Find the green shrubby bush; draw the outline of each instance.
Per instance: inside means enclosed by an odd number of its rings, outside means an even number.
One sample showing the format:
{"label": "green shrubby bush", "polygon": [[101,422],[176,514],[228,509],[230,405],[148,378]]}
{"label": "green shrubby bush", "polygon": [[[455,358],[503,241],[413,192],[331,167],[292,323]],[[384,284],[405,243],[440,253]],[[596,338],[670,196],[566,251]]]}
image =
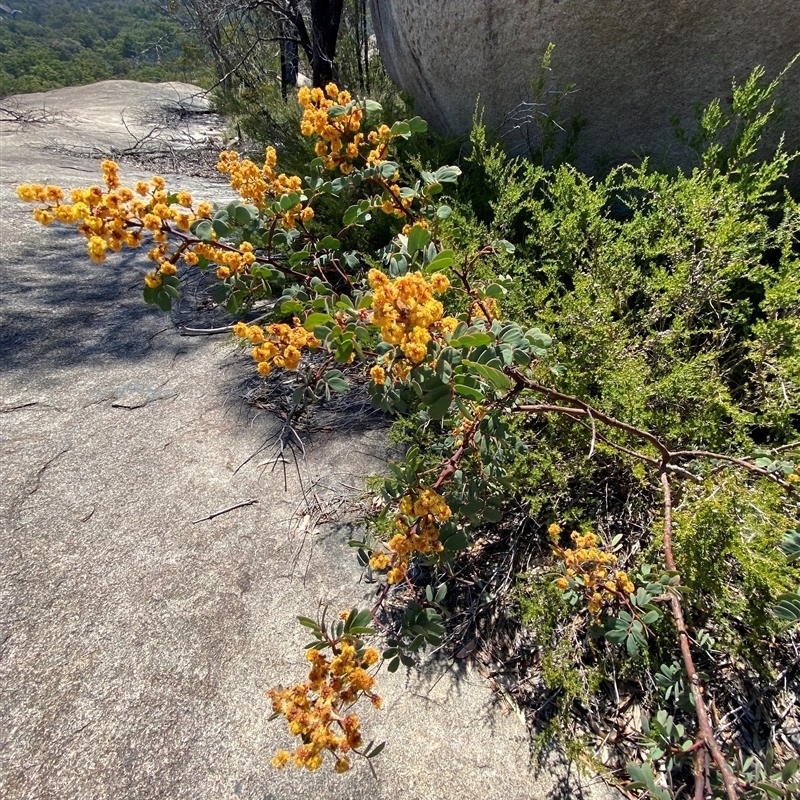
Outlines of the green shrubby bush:
{"label": "green shrubby bush", "polygon": [[[502,309],[513,318],[551,333],[560,368],[559,386],[611,414],[657,434],[672,447],[749,454],[769,460],[774,450],[797,454],[800,317],[800,220],[798,203],[780,181],[796,156],[781,149],[765,157],[758,146],[774,111],[770,101],[777,83],[764,84],[757,69],[742,86],[735,86],[730,110],[716,102],[699,114],[698,167],[690,172],[653,170],[648,162],[617,168],[601,179],[592,179],[565,163],[549,168],[528,159],[511,159],[477,119],[454,202],[452,237],[465,252],[492,238],[507,238],[516,250],[482,262],[485,279],[512,276]],[[717,650],[767,681],[785,666],[779,646],[765,649],[765,638],[779,642],[786,626],[771,610],[777,598],[797,586],[798,573],[779,547],[798,515],[797,503],[776,487],[753,486],[747,476],[727,474],[721,479],[712,468],[697,485],[687,483],[676,514],[675,555],[684,583],[692,590],[685,599],[694,627],[714,631]],[[548,424],[524,418],[514,429],[531,444],[511,465],[517,496],[534,520],[558,519],[575,528],[589,526],[610,538],[619,532],[642,553],[628,557],[630,566],[655,560],[663,542],[653,528],[651,508],[657,493],[635,461],[598,443],[593,459],[587,459],[587,431],[565,419]],[[542,603],[549,578],[533,575],[521,578],[518,601],[521,618],[552,647],[541,663],[547,688],[561,693],[552,707],[556,715],[575,711],[581,667],[607,674],[608,653],[589,642],[571,658],[556,658],[566,645],[553,618],[557,605]],[[673,658],[675,645],[667,625],[651,645],[651,665]],[[570,611],[562,607],[562,634]]]}

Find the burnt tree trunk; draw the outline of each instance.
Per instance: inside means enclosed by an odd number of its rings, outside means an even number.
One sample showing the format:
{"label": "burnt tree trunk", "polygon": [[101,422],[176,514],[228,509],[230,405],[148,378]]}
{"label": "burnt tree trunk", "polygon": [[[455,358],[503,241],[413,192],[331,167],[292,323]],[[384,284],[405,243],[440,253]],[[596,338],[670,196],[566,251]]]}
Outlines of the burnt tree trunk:
{"label": "burnt tree trunk", "polygon": [[311,0],[312,54],[312,79],[314,87],[323,87],[334,79],[334,60],[337,40],[343,5],[343,0]]}
{"label": "burnt tree trunk", "polygon": [[281,25],[282,37],[280,51],[281,73],[281,91],[283,99],[286,100],[290,89],[294,89],[297,83],[299,68],[299,51],[295,28],[284,21]]}

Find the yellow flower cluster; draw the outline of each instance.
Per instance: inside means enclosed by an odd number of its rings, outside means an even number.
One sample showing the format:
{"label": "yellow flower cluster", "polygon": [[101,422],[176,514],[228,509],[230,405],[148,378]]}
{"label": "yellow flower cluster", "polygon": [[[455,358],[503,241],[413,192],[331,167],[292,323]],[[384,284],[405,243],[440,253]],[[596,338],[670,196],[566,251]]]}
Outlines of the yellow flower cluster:
{"label": "yellow flower cluster", "polygon": [[[260,168],[249,159],[241,159],[240,155],[234,151],[224,151],[220,153],[217,169],[221,172],[229,175],[231,187],[246,201],[250,202],[261,210],[268,200],[273,200],[283,195],[295,192],[300,194],[302,187],[302,180],[296,175],[288,176],[283,173],[277,174],[275,167],[277,163],[277,154],[274,147],[268,146],[266,150],[264,165]],[[308,204],[304,207],[301,202],[284,214],[282,221],[285,228],[295,228],[298,219],[304,223],[310,221],[314,215],[314,210]]]}
{"label": "yellow flower cluster", "polygon": [[[43,203],[47,208],[36,208],[33,213],[34,219],[47,226],[55,220],[67,224],[77,224],[77,229],[86,237],[89,256],[93,262],[99,263],[106,259],[107,250],[118,252],[124,246],[137,247],[143,242],[143,232],[149,231],[159,246],[149,254],[151,260],[161,263],[160,274],[174,274],[174,264],[168,263],[166,239],[173,226],[187,232],[195,219],[211,217],[212,207],[207,203],[200,203],[192,210],[193,201],[189,192],[178,192],[177,203],[167,204],[168,196],[164,179],[155,175],[150,182],[138,181],[134,190],[121,184],[118,173],[120,165],[110,160],[105,160],[100,164],[106,189],[99,186],[75,189],[70,192],[70,203],[63,202],[67,196],[61,187],[30,184],[17,186],[17,194],[23,201]],[[161,284],[160,275],[152,271],[145,280],[152,289]]]}
{"label": "yellow flower cluster", "polygon": [[[424,229],[429,229],[429,223],[424,219],[417,219],[412,223],[408,223],[403,227],[402,232],[404,235],[408,235],[412,231],[413,227],[420,227]],[[400,199],[404,209],[405,208],[409,208],[412,202],[412,198],[409,197]],[[403,215],[402,211],[398,209],[395,209],[394,213],[399,216]]]}
{"label": "yellow flower cluster", "polygon": [[233,332],[236,336],[248,339],[254,346],[250,354],[258,365],[258,372],[264,376],[269,375],[274,367],[280,367],[290,370],[295,370],[300,362],[303,348],[315,349],[322,343],[310,332],[305,330],[296,318],[294,327],[284,323],[277,323],[263,327],[239,322],[234,325]]}
{"label": "yellow flower cluster", "polygon": [[[395,364],[395,374],[402,379],[413,364],[422,362],[427,354],[427,343],[437,337],[441,339],[445,333],[452,332],[458,323],[454,318],[443,318],[443,305],[432,296],[443,293],[449,286],[449,279],[441,273],[434,274],[429,283],[421,273],[414,272],[392,279],[373,268],[367,276],[374,293],[372,304],[374,322],[380,329],[383,340],[399,348],[410,364]],[[382,368],[371,376],[376,383],[386,382],[385,372]]]}
{"label": "yellow flower cluster", "polygon": [[405,576],[411,556],[416,552],[427,555],[441,553],[444,547],[439,538],[439,525],[450,517],[452,512],[443,497],[431,488],[423,488],[414,495],[405,495],[399,503],[399,512],[395,520],[395,526],[398,532],[385,544],[392,556],[379,552],[372,553],[369,566],[378,571],[388,568],[387,579],[390,584],[400,583]]}
{"label": "yellow flower cluster", "polygon": [[[394,183],[388,187],[388,192],[384,192],[384,198],[380,206],[381,210],[386,214],[404,217],[413,204],[413,197],[409,196],[403,197],[400,187]],[[412,223],[408,223],[403,227],[402,232],[404,235],[408,235],[415,224],[428,230],[429,226],[427,221],[423,219],[417,219]],[[396,174],[392,180],[398,180],[400,175]]]}
{"label": "yellow flower cluster", "polygon": [[[330,170],[338,168],[345,175],[352,173],[356,161],[362,166],[378,166],[386,161],[392,141],[395,137],[390,127],[384,124],[366,134],[361,131],[364,109],[353,101],[349,92],[339,90],[335,83],[329,83],[324,90],[317,88],[300,88],[297,99],[304,110],[300,133],[306,136],[316,135],[320,137],[315,146],[316,155],[324,159],[324,168]],[[380,179],[384,189],[382,201],[375,206],[385,213],[402,217],[407,216],[413,203],[413,196],[403,197],[399,185],[400,175],[397,171],[387,180]],[[414,222],[427,228],[428,224],[424,219]],[[402,231],[407,234],[411,228],[410,223]]]}
{"label": "yellow flower cluster", "polygon": [[[366,138],[361,129],[364,111],[359,105],[350,105],[352,99],[348,91],[340,91],[335,84],[329,83],[324,89],[302,87],[298,93],[298,101],[304,110],[300,131],[305,136],[316,135],[320,137],[315,148],[316,155],[325,159],[325,168],[329,170],[338,167],[343,174],[352,173],[354,160],[361,157],[372,165],[386,159],[389,137],[381,137],[373,130]],[[360,149],[368,143],[378,146],[366,156],[362,156]],[[331,116],[333,106],[350,107],[337,115]]]}
{"label": "yellow flower cluster", "polygon": [[253,251],[253,245],[248,242],[243,242],[238,249],[219,247],[209,243],[201,242],[193,246],[193,251],[185,255],[186,263],[196,263],[197,257],[201,256],[212,262],[220,265],[216,272],[218,278],[223,280],[234,274],[240,273],[256,261],[256,257]]}
{"label": "yellow flower cluster", "polygon": [[489,321],[499,318],[499,308],[495,299],[486,297],[479,301],[474,301],[470,308],[470,315],[475,318],[479,318]]}
{"label": "yellow flower cluster", "polygon": [[328,751],[337,759],[334,768],[337,773],[344,773],[351,767],[347,754],[363,745],[359,717],[353,713],[345,714],[346,709],[363,696],[367,696],[376,708],[381,708],[382,700],[373,690],[376,679],[365,671],[378,661],[379,655],[375,649],[369,647],[360,655],[352,643],[344,641],[334,649],[334,655],[330,660],[317,649],[308,649],[306,656],[311,665],[307,681],[285,688],[270,689],[267,693],[271,700],[274,713],[285,715],[291,735],[301,737],[302,743],[292,752],[280,750],[272,760],[273,767],[284,768],[291,760],[295,767],[316,770],[322,765],[324,751]]}
{"label": "yellow flower cluster", "polygon": [[385,385],[386,380],[387,376],[385,369],[379,365],[374,365],[370,371],[370,375],[374,383],[378,385]]}
{"label": "yellow flower cluster", "polygon": [[612,571],[612,566],[617,559],[614,555],[599,548],[597,536],[593,533],[579,534],[576,530],[570,534],[575,548],[561,548],[559,541],[561,527],[553,523],[548,530],[554,554],[563,561],[566,569],[566,577],[557,578],[556,585],[563,590],[570,588],[570,578],[581,589],[587,601],[588,612],[598,621],[604,603],[620,600],[636,588],[625,571]]}

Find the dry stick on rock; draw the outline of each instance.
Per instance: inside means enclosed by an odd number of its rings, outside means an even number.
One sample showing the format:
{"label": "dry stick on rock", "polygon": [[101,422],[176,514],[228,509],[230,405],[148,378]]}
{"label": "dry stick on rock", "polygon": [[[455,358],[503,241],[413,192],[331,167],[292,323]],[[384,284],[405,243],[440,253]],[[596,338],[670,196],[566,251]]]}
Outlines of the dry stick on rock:
{"label": "dry stick on rock", "polygon": [[180,336],[198,336],[217,335],[231,333],[233,329],[233,325],[229,325],[213,328],[193,328],[178,324],[177,329]]}
{"label": "dry stick on rock", "polygon": [[241,502],[212,513],[206,516],[196,520],[191,524],[195,524],[213,519],[218,516],[222,515],[239,508],[249,506],[258,503],[258,499],[249,499],[249,500]]}

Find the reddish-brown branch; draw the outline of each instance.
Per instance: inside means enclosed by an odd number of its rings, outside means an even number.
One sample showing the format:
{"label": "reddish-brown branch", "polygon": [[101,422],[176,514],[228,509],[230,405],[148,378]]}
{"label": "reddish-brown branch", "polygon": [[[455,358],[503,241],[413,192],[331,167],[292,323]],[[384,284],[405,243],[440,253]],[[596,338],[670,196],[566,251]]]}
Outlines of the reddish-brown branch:
{"label": "reddish-brown branch", "polygon": [[704,800],[705,794],[705,772],[707,756],[705,748],[700,748],[697,752],[695,767],[695,785],[694,800]]}
{"label": "reddish-brown branch", "polygon": [[417,219],[416,218],[412,211],[404,206],[400,197],[394,194],[391,190],[391,185],[381,176],[377,177],[373,177],[373,179],[378,185],[388,193],[394,206],[400,211],[409,219],[413,222]]}
{"label": "reddish-brown branch", "polygon": [[476,420],[470,427],[465,434],[462,444],[457,448],[445,464],[438,477],[431,488],[437,491],[441,486],[455,471],[469,444],[477,431],[479,420]]}
{"label": "reddish-brown branch", "polygon": [[[491,319],[491,314],[476,291],[471,286],[469,279],[469,272],[479,259],[494,252],[494,248],[488,246],[483,248],[470,260],[465,256],[463,269],[460,271],[452,267],[453,272],[459,279],[462,283],[466,294],[473,298],[473,304],[477,304],[483,313],[487,324]],[[467,311],[468,315],[468,322],[472,324],[472,303]]]}
{"label": "reddish-brown branch", "polygon": [[721,454],[700,450],[687,450],[683,451],[675,451],[670,454],[674,458],[699,458],[728,461],[774,481],[785,488],[791,488],[791,484],[783,480],[779,476],[753,464],[743,459]]}
{"label": "reddish-brown branch", "polygon": [[[594,413],[581,408],[573,408],[557,405],[537,404],[539,405],[522,405],[516,406],[511,410],[515,412],[524,412],[536,414],[545,413],[558,413],[568,417],[591,430],[593,429],[576,417],[583,416],[593,417]],[[592,433],[605,443],[617,450],[641,460],[654,466],[658,466],[660,462],[654,458],[622,446],[610,440],[595,429]]]}
{"label": "reddish-brown branch", "polygon": [[352,281],[348,275],[340,268],[338,259],[332,259],[331,262],[334,268],[338,274],[343,280],[346,286],[352,289],[353,285]]}
{"label": "reddish-brown branch", "polygon": [[320,379],[323,375],[327,369],[334,360],[334,356],[330,355],[326,359],[319,367],[312,371],[312,378],[315,385]]}
{"label": "reddish-brown branch", "polygon": [[593,407],[576,397],[554,390],[526,377],[516,367],[507,367],[506,372],[520,387],[527,388],[553,400],[559,400],[585,412],[597,421],[626,432],[653,445],[661,454],[663,459],[670,460],[670,450],[662,441],[652,434],[621,421]]}
{"label": "reddish-brown branch", "polygon": [[383,604],[392,585],[387,582],[383,587],[376,601],[371,610],[371,614],[374,620],[376,620],[376,616],[378,611]]}
{"label": "reddish-brown branch", "polygon": [[267,248],[268,258],[272,259],[273,255],[273,240],[278,220],[278,215],[274,216],[271,224],[269,230],[267,242]]}
{"label": "reddish-brown branch", "polygon": [[[521,410],[529,410],[533,413],[551,411],[574,417],[584,415],[630,434],[653,445],[662,454],[659,463],[675,471],[674,460],[684,458],[700,458],[727,461],[773,481],[787,489],[792,489],[791,484],[774,474],[746,460],[722,454],[701,450],[683,450],[671,451],[662,441],[652,434],[615,418],[589,405],[577,397],[553,390],[526,377],[515,367],[507,367],[506,372],[519,386],[539,393],[548,398],[570,404],[573,408],[556,405],[541,405],[517,406]],[[641,454],[636,454],[640,459],[653,463],[654,460]],[[621,450],[623,446],[607,442]],[[635,454],[633,450],[628,453]]]}
{"label": "reddish-brown branch", "polygon": [[[736,779],[726,761],[715,738],[703,696],[701,682],[693,661],[688,630],[686,626],[679,594],[675,591],[671,596],[671,606],[673,619],[679,636],[679,642],[682,658],[690,685],[701,737],[722,777],[728,800],[738,800],[739,796]],[[676,571],[672,543],[672,499],[669,478],[666,468],[662,468],[660,476],[664,497],[664,549],[666,566],[671,571]]]}
{"label": "reddish-brown branch", "polygon": [[179,258],[189,245],[189,242],[183,241],[178,247],[168,260],[172,265],[176,264]]}

